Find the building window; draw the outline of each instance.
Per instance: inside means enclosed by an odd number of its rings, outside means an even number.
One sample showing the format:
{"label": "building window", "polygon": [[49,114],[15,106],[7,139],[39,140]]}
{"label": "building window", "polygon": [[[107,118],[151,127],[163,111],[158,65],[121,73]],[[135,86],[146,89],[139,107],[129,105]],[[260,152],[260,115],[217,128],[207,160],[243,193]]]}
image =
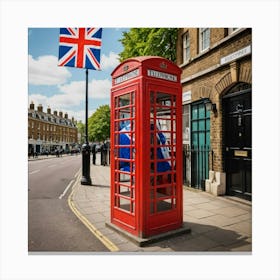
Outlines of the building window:
{"label": "building window", "polygon": [[186,144],[190,139],[189,131],[190,123],[190,106],[188,103],[187,105],[183,105],[183,118],[182,122],[183,126],[183,143]]}
{"label": "building window", "polygon": [[188,32],[184,34],[183,39],[183,63],[187,62],[188,60],[189,62],[190,56],[190,39],[189,32]]}
{"label": "building window", "polygon": [[202,52],[206,50],[210,47],[210,28],[200,28],[199,31],[199,48],[200,52]]}

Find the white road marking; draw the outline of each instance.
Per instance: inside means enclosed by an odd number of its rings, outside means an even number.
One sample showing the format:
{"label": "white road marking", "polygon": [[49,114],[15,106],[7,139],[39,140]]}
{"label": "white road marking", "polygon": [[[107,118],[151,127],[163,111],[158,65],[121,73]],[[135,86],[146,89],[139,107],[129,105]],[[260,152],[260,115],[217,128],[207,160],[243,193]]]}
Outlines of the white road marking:
{"label": "white road marking", "polygon": [[39,169],[37,170],[35,170],[31,172],[29,172],[29,176],[30,175],[34,174],[40,171]]}
{"label": "white road marking", "polygon": [[59,197],[59,199],[62,199],[63,197],[66,193],[74,181],[74,180],[75,179],[71,180],[67,187],[66,187],[64,191]]}
{"label": "white road marking", "polygon": [[48,168],[51,168],[56,166],[58,164],[53,164],[55,165],[49,165]]}

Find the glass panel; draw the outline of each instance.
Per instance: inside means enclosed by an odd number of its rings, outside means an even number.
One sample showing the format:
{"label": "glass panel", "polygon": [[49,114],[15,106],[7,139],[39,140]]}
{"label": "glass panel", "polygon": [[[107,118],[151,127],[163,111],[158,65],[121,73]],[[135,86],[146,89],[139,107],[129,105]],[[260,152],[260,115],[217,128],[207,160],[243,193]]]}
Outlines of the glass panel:
{"label": "glass panel", "polygon": [[192,110],[192,119],[194,120],[198,118],[198,111],[197,106],[194,106]]}
{"label": "glass panel", "polygon": [[198,128],[201,132],[201,130],[205,130],[205,120],[201,120],[201,122],[200,120],[198,125],[199,127]]}
{"label": "glass panel", "polygon": [[119,107],[126,106],[130,104],[131,103],[130,101],[130,97],[131,97],[130,93],[129,93],[119,96]]}
{"label": "glass panel", "polygon": [[171,99],[171,95],[166,93],[157,92],[156,97],[156,102],[157,106],[172,106]]}
{"label": "glass panel", "polygon": [[124,209],[122,210],[130,211],[130,200],[120,197],[119,200],[119,204],[120,202],[119,208]]}
{"label": "glass panel", "polygon": [[165,174],[163,175],[157,175],[156,178],[156,185],[170,184],[171,182],[171,174]]}
{"label": "glass panel", "polygon": [[168,186],[170,187],[157,188],[157,198],[163,197],[166,196],[171,196],[172,194],[172,187]]}
{"label": "glass panel", "polygon": [[157,201],[156,206],[157,213],[158,212],[165,211],[173,209],[172,208],[172,199],[170,198],[168,199]]}
{"label": "glass panel", "polygon": [[131,175],[129,174],[121,173],[119,175],[120,177],[119,181],[122,182],[130,182],[131,178]]}
{"label": "glass panel", "polygon": [[197,131],[198,130],[198,126],[197,121],[193,121],[192,124],[192,131]]}
{"label": "glass panel", "polygon": [[131,191],[129,187],[125,186],[122,186],[121,184],[119,193],[124,196],[130,197],[131,195]]}
{"label": "glass panel", "polygon": [[198,113],[198,118],[201,118],[199,119],[204,118],[205,118],[205,108],[204,104],[203,104],[199,106]]}
{"label": "glass panel", "polygon": [[210,120],[208,120],[210,119],[206,120],[206,130],[209,130],[210,132]]}
{"label": "glass panel", "polygon": [[135,104],[135,92],[132,92],[131,95],[131,104]]}
{"label": "glass panel", "polygon": [[197,146],[198,144],[198,140],[197,133],[192,133],[192,145]]}
{"label": "glass panel", "polygon": [[130,107],[126,107],[119,110],[119,117],[117,118],[122,119],[130,118],[130,112],[131,108]]}

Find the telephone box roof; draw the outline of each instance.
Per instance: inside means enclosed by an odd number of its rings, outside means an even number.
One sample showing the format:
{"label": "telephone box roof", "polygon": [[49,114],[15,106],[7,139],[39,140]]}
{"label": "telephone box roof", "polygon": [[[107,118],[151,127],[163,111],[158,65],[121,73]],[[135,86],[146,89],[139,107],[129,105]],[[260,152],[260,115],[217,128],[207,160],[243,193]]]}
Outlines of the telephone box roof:
{"label": "telephone box roof", "polygon": [[117,71],[122,67],[127,64],[132,64],[131,67],[132,68],[136,68],[138,65],[138,67],[141,65],[155,65],[161,63],[163,64],[161,65],[168,65],[170,69],[171,69],[179,74],[183,71],[173,62],[165,58],[157,56],[139,56],[137,57],[129,58],[120,63],[113,71],[110,76],[114,76]]}

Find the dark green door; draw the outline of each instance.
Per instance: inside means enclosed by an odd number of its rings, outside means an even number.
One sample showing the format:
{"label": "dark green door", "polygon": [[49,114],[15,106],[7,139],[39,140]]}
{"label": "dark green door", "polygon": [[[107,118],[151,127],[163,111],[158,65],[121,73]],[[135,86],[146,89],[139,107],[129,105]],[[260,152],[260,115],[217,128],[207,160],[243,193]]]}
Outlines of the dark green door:
{"label": "dark green door", "polygon": [[197,103],[193,103],[191,107],[191,186],[195,188],[205,189],[205,179],[208,179],[209,173],[209,162],[210,140],[210,112],[206,110],[203,100]]}
{"label": "dark green door", "polygon": [[227,194],[231,195],[235,195],[246,199],[251,200],[252,190],[252,182],[251,178],[252,168],[252,112],[251,89],[249,89],[225,95],[223,102],[225,119],[225,167],[227,182]]}

